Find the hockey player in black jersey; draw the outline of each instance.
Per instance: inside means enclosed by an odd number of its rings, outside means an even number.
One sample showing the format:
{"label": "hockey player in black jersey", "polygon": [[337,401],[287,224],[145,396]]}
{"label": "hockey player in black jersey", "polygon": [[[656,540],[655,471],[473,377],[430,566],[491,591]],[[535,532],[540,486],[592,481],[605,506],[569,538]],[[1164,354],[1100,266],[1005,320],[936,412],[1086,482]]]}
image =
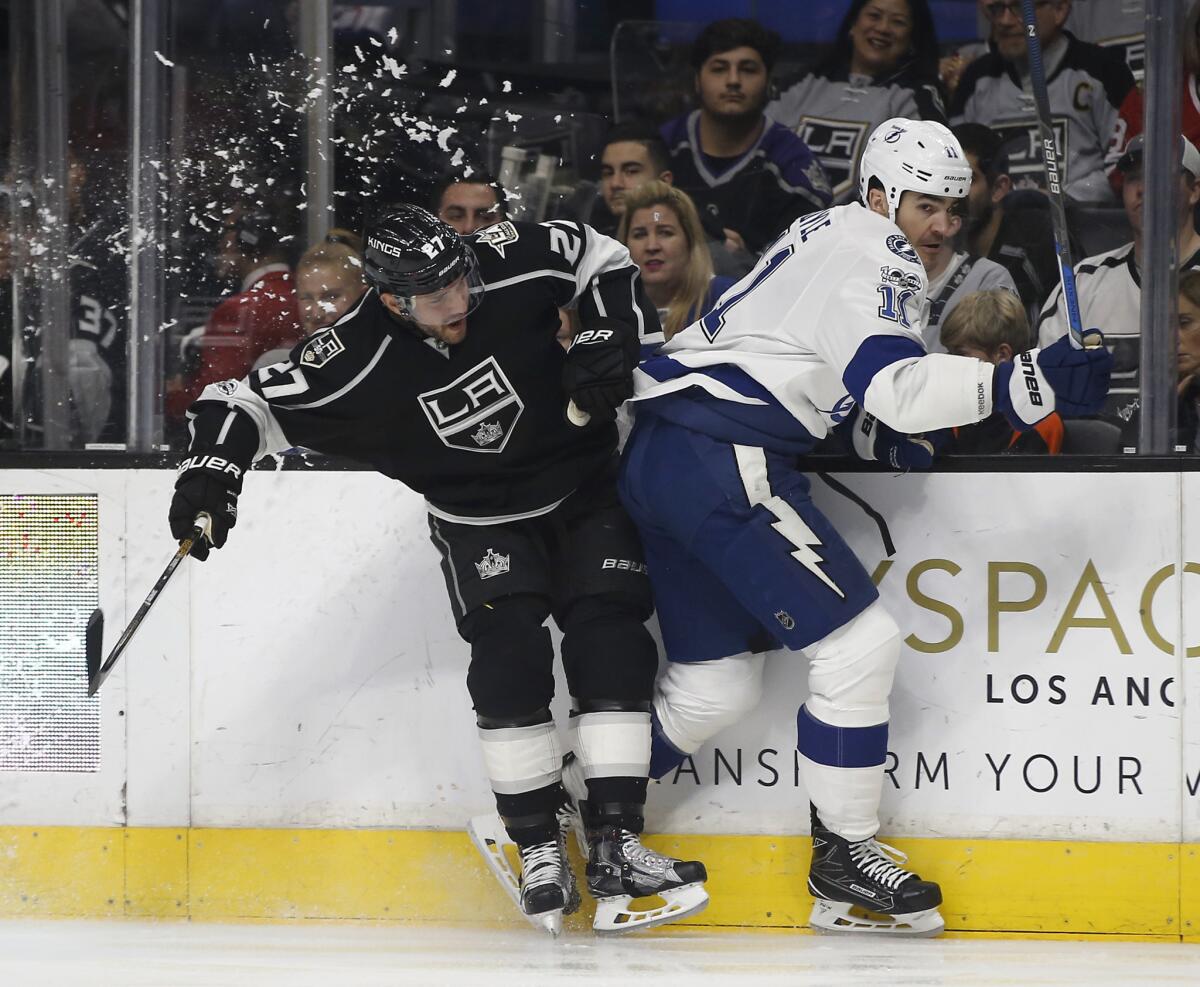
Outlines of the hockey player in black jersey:
{"label": "hockey player in black jersey", "polygon": [[[637,534],[615,493],[616,408],[630,393],[641,333],[657,330],[657,315],[642,293],[636,269],[623,245],[575,222],[502,223],[465,238],[418,206],[400,205],[384,209],[366,230],[365,270],[369,288],[350,313],[297,345],[287,361],[207,387],[189,411],[193,438],[169,512],[173,535],[184,538],[201,512],[212,516],[210,540],[192,549],[199,559],[226,541],[247,467],[260,456],[294,445],[356,459],[424,494],[455,621],[472,650],[467,681],[502,828],[473,819],[471,835],[530,920],[556,933],[578,901],[556,813],[566,799],[561,783],[562,752],[551,714],[553,650],[545,620],[551,615],[563,633],[562,659],[573,702],[572,742],[585,778],[589,886],[598,899],[596,929],[616,932],[677,919],[706,905],[704,865],[666,858],[640,845],[650,748],[650,704],[657,667],[656,648],[643,623],[653,606]],[[556,339],[560,307],[577,306],[582,328],[567,353]],[[651,913],[629,911],[630,898],[655,892],[668,902]],[[502,851],[506,836],[517,845],[522,865],[519,882]],[[582,429],[567,421],[570,400],[591,420]]]}

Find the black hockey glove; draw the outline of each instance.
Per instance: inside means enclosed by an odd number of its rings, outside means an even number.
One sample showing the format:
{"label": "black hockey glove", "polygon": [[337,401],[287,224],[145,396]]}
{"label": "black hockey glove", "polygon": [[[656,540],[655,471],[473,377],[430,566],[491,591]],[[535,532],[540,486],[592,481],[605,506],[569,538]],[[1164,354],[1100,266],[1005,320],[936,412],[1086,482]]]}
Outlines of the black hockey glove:
{"label": "black hockey glove", "polygon": [[950,429],[939,429],[925,433],[910,435],[898,432],[856,406],[849,419],[853,449],[858,457],[866,461],[877,461],[901,472],[930,469],[937,454],[950,438]]}
{"label": "black hockey glove", "polygon": [[193,544],[190,554],[200,561],[207,559],[211,546],[218,549],[226,543],[229,530],[236,524],[237,500],[242,484],[242,468],[223,458],[211,455],[196,455],[185,460],[181,466],[169,512],[170,530],[176,539],[181,540],[191,535],[198,513],[207,513],[213,519],[208,538],[200,538]]}
{"label": "black hockey glove", "polygon": [[596,319],[578,333],[566,355],[563,371],[563,385],[567,394],[579,410],[600,421],[612,420],[621,404],[633,394],[632,374],[639,358],[639,341],[635,327],[613,319]]}

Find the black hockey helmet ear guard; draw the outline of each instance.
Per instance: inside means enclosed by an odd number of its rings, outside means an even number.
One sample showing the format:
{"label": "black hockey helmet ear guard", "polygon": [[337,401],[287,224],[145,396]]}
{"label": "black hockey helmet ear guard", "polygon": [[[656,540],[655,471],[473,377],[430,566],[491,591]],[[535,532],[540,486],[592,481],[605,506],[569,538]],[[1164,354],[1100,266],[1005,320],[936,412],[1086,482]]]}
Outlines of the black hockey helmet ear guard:
{"label": "black hockey helmet ear guard", "polygon": [[364,271],[367,281],[381,293],[389,293],[406,298],[436,292],[453,283],[476,267],[474,254],[454,229],[423,208],[406,203],[386,207],[368,222],[364,235]]}

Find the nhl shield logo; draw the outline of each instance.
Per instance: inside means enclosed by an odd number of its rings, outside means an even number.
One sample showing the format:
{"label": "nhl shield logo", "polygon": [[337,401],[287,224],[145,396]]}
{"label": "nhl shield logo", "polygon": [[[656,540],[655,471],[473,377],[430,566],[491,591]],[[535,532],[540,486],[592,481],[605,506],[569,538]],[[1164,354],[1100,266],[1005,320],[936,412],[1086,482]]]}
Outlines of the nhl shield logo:
{"label": "nhl shield logo", "polygon": [[305,344],[301,354],[300,362],[302,366],[320,368],[346,349],[334,329],[330,328],[320,332]]}
{"label": "nhl shield logo", "polygon": [[510,555],[502,555],[489,547],[482,559],[474,564],[482,581],[496,576],[510,572]]}
{"label": "nhl shield logo", "polygon": [[524,404],[494,357],[489,357],[443,387],[422,393],[417,397],[431,426],[446,446],[465,451],[485,453],[499,453],[504,450],[523,411]]}
{"label": "nhl shield logo", "polygon": [[794,630],[796,625],[793,617],[784,610],[775,613],[775,617],[785,630]]}

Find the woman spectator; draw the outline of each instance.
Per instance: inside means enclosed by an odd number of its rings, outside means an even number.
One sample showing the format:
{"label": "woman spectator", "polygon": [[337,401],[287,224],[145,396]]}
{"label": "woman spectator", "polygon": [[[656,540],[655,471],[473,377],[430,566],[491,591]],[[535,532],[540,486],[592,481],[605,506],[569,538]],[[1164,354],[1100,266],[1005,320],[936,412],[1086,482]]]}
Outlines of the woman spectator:
{"label": "woman spectator", "polygon": [[709,312],[723,292],[736,282],[731,278],[714,276],[712,261],[706,243],[706,236],[692,199],[680,189],[657,180],[648,182],[625,194],[625,207],[618,229],[618,239],[627,246],[634,261],[638,265],[646,293],[658,310],[663,329],[662,337],[648,335],[643,338],[643,345],[654,345],[670,338],[677,332]]}
{"label": "woman spectator", "polygon": [[306,337],[338,320],[360,299],[366,287],[363,277],[361,238],[353,232],[336,228],[329,231],[321,242],[309,248],[302,256],[296,267],[297,296],[300,308],[303,332]]}
{"label": "woman spectator", "polygon": [[1200,270],[1195,269],[1179,274],[1177,376],[1178,409],[1175,447],[1189,453],[1200,453]]}
{"label": "woman spectator", "polygon": [[833,185],[835,205],[855,198],[855,168],[869,134],[882,122],[893,117],[919,118],[946,122],[938,81],[938,49],[933,20],[927,0],[854,0],[844,17],[829,53],[814,69],[767,107],[767,115],[795,131],[817,156]]}

